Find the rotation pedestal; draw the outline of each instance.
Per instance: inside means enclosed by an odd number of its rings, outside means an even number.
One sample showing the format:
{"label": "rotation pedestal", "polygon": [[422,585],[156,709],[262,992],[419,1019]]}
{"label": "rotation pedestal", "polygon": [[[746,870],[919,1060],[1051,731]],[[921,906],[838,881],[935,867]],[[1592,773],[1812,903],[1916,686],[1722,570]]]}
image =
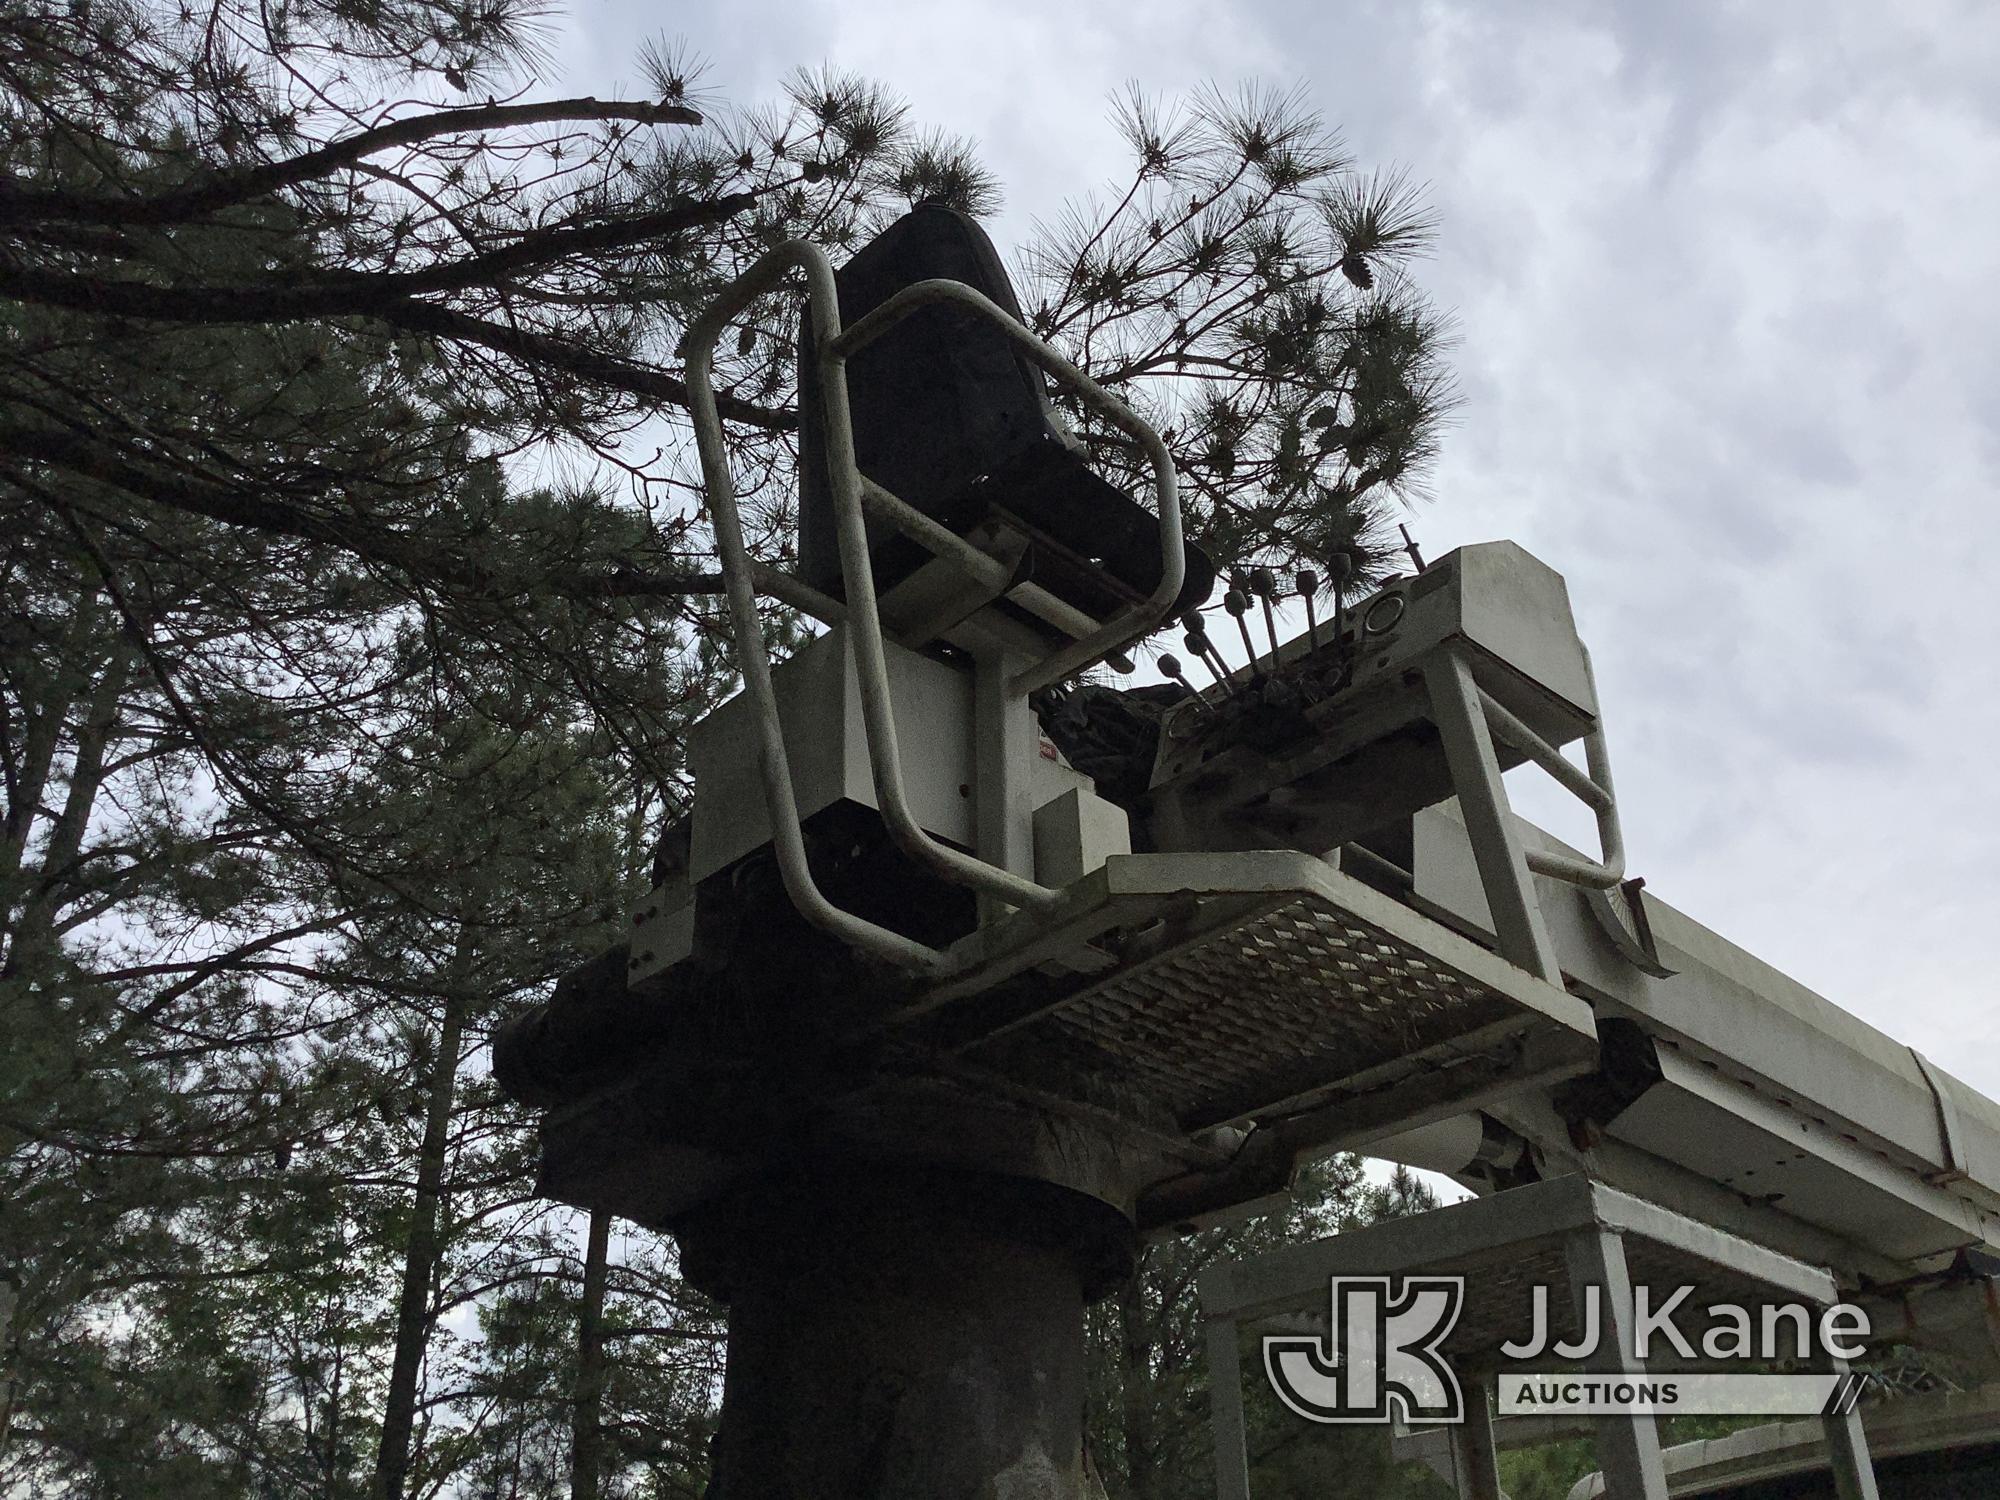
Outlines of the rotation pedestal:
{"label": "rotation pedestal", "polygon": [[688,1279],[729,1303],[728,1366],[709,1500],[1101,1500],[1103,1490],[1088,1473],[1083,1444],[1085,1302],[1129,1266],[1130,1228],[1103,1203],[1046,1183],[886,1163],[819,1176],[766,1179],[693,1214],[676,1226]]}

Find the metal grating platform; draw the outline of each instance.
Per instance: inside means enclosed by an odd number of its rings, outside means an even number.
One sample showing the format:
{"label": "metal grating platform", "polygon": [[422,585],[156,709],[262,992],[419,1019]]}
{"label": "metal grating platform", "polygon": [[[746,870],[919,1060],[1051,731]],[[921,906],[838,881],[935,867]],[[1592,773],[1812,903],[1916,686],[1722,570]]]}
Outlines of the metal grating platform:
{"label": "metal grating platform", "polygon": [[1500,1044],[1523,1029],[1525,1015],[1509,998],[1319,897],[1307,897],[1194,943],[1089,991],[1048,1019],[1047,1026],[1108,1057],[1187,1125],[1231,1118],[1310,1091],[1327,1078],[1342,1078],[1461,1039]]}
{"label": "metal grating platform", "polygon": [[[1244,855],[1146,855],[1115,858],[1056,924],[1058,931],[1138,933],[1120,963],[958,1042],[960,1055],[1047,1078],[1056,1061],[1090,1093],[1135,1096],[1186,1130],[1281,1113],[1322,1112],[1329,1138],[1375,1123],[1438,1113],[1589,1069],[1597,1058],[1594,1022],[1586,1004],[1310,856],[1263,852]],[[962,997],[977,986],[967,978],[956,985]],[[1056,944],[1045,929],[1037,954]]]}

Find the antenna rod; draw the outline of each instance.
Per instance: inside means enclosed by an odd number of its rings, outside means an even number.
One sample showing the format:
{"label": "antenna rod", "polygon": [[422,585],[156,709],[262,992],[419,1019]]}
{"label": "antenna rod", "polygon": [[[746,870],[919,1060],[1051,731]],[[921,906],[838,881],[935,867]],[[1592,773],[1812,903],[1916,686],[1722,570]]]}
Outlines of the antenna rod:
{"label": "antenna rod", "polygon": [[1341,644],[1346,634],[1346,588],[1353,571],[1353,561],[1351,556],[1343,551],[1334,554],[1330,561],[1335,594],[1335,606],[1334,627],[1336,647]]}
{"label": "antenna rod", "polygon": [[1258,654],[1245,619],[1249,606],[1247,594],[1242,588],[1233,586],[1225,594],[1224,603],[1225,609],[1235,620],[1245,646],[1250,670],[1253,675],[1259,675],[1257,665]]}
{"label": "antenna rod", "polygon": [[1420,551],[1412,536],[1407,524],[1399,523],[1399,530],[1404,540],[1404,550],[1409,557],[1415,570],[1420,573],[1424,570],[1425,564]]}
{"label": "antenna rod", "polygon": [[1190,610],[1180,618],[1185,631],[1184,643],[1208,668],[1225,693],[1233,696],[1237,693],[1228,664],[1206,633],[1205,625],[1198,611]]}
{"label": "antenna rod", "polygon": [[1218,712],[1201,689],[1186,676],[1181,663],[1177,657],[1170,653],[1163,653],[1158,659],[1159,668],[1166,677],[1186,688],[1211,716]]}
{"label": "antenna rod", "polygon": [[1319,581],[1316,573],[1309,569],[1301,569],[1296,575],[1295,581],[1297,592],[1304,604],[1308,628],[1309,651],[1316,653],[1319,647],[1315,606],[1315,596]]}
{"label": "antenna rod", "polygon": [[1276,591],[1276,581],[1272,570],[1266,567],[1258,567],[1252,571],[1251,577],[1254,588],[1260,600],[1270,642],[1273,671],[1278,667],[1279,642],[1275,622],[1273,602]]}

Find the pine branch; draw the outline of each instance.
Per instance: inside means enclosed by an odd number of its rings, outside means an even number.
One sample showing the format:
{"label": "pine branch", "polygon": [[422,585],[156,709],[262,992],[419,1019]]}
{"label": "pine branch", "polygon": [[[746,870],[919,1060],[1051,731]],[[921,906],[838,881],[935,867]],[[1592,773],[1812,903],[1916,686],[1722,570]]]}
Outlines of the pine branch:
{"label": "pine branch", "polygon": [[129,317],[200,323],[278,322],[379,313],[419,295],[491,285],[522,271],[582,254],[629,247],[686,229],[727,219],[756,204],[757,194],[741,193],[587,226],[532,231],[495,250],[408,273],[337,272],[321,280],[294,284],[251,284],[235,286],[176,285],[45,272],[17,264],[0,268],[0,291],[23,300]]}
{"label": "pine branch", "polygon": [[624,596],[662,597],[719,594],[723,589],[719,575],[705,573],[665,574],[623,567],[603,572],[508,573],[494,570],[404,530],[355,516],[334,517],[250,494],[222,484],[189,480],[134,463],[114,449],[81,436],[47,429],[0,424],[0,450],[37,460],[171,508],[251,530],[329,545],[414,579],[450,586],[485,598],[503,598],[545,588],[566,597],[596,600]]}
{"label": "pine branch", "polygon": [[[408,331],[483,346],[537,366],[560,370],[626,394],[685,408],[691,396],[685,381],[646,366],[591,350],[561,339],[482,319],[434,303],[411,302],[378,316]],[[717,412],[726,420],[772,433],[796,430],[799,421],[794,411],[763,406],[725,393],[716,394]],[[0,273],[0,289],[4,289],[4,273]]]}
{"label": "pine branch", "polygon": [[650,125],[700,125],[700,113],[673,103],[607,101],[583,97],[537,103],[475,106],[408,116],[284,160],[224,174],[209,182],[151,197],[112,197],[44,189],[25,189],[0,180],[0,225],[53,220],[107,224],[158,226],[181,222],[324,176],[372,155],[445,135],[571,121],[625,120]]}
{"label": "pine branch", "polygon": [[[211,325],[298,322],[345,316],[368,317],[411,332],[477,344],[528,362],[547,366],[635,396],[683,407],[690,401],[686,382],[648,367],[546,335],[515,328],[405,295],[404,285],[424,277],[435,290],[439,273],[414,273],[401,277],[356,277],[350,282],[295,287],[164,287],[132,280],[95,278],[48,272],[0,262],[0,296],[83,313],[157,322]],[[716,404],[723,418],[772,432],[794,430],[797,414],[720,394]],[[566,244],[548,254],[547,259],[574,253]]]}

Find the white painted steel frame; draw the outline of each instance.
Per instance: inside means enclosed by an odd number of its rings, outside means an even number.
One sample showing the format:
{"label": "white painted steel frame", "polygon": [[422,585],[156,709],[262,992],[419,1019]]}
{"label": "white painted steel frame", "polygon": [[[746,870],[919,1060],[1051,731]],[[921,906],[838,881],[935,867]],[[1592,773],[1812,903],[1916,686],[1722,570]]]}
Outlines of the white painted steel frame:
{"label": "white painted steel frame", "polygon": [[1470,664],[1462,652],[1447,645],[1424,660],[1423,676],[1454,788],[1464,815],[1480,880],[1492,916],[1500,953],[1512,963],[1558,986],[1562,983],[1559,964],[1536,900],[1524,849],[1509,806],[1489,723]]}
{"label": "white painted steel frame", "polygon": [[1244,1319],[1297,1307],[1324,1293],[1330,1276],[1398,1273],[1594,1226],[1641,1237],[1759,1282],[1803,1302],[1829,1306],[1839,1297],[1832,1273],[1578,1174],[1571,1174],[1302,1245],[1288,1246],[1204,1271],[1199,1288],[1205,1315]]}

